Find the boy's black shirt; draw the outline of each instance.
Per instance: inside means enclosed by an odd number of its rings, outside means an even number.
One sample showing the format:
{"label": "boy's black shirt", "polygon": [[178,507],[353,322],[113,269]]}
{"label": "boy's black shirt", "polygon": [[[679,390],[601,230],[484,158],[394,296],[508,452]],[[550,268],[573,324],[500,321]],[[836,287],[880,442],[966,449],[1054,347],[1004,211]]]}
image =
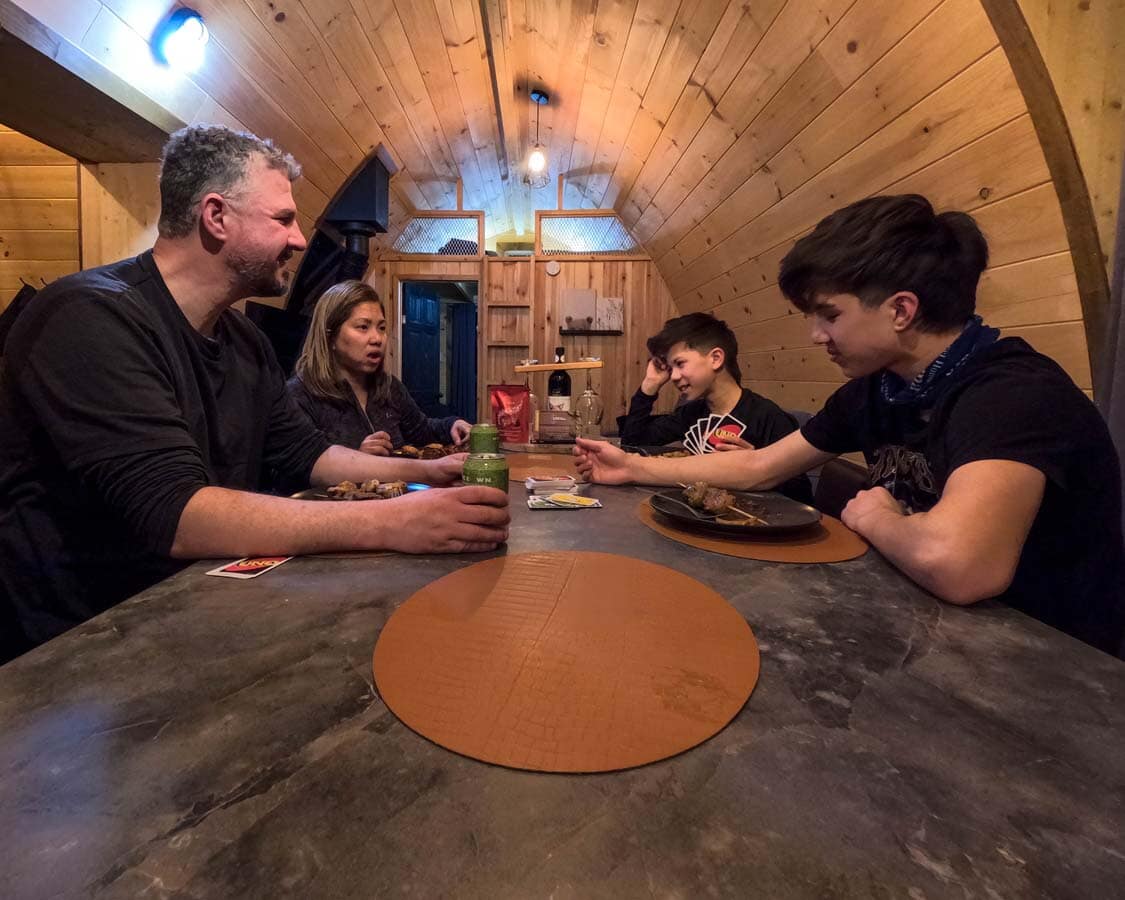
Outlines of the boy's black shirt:
{"label": "boy's black shirt", "polygon": [[1013,582],[999,599],[1112,654],[1120,653],[1125,632],[1125,550],[1122,545],[1120,476],[1116,454],[1106,426],[1096,408],[1056,363],[1017,338],[1005,338],[974,354],[925,414],[912,407],[888,405],[880,393],[880,373],[850,381],[828,399],[824,409],[802,427],[802,434],[817,449],[836,454],[863,451],[869,465],[869,486],[883,486],[911,511],[924,512],[936,504],[952,471],[972,461],[997,459],[1021,462],[1042,471],[1046,478],[1044,498],[1024,546]]}
{"label": "boy's black shirt", "polygon": [[[702,398],[682,404],[667,415],[651,415],[657,398],[638,389],[632,398],[621,434],[622,443],[645,446],[663,445],[682,440],[692,426],[701,420],[705,427],[711,413],[706,400]],[[758,449],[769,445],[797,430],[797,420],[773,402],[743,387],[740,399],[729,415],[741,421],[747,428],[741,437]],[[804,503],[812,504],[812,492],[808,477],[802,474],[775,488],[787,496]]]}

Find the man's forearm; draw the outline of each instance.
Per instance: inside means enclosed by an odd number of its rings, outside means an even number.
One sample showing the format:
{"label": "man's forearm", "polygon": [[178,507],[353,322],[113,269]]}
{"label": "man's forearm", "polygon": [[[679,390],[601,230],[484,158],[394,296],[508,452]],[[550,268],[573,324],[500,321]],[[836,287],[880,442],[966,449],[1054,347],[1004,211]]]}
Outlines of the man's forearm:
{"label": "man's forearm", "polygon": [[293,555],[343,549],[379,549],[385,546],[389,507],[387,503],[328,503],[294,500],[216,487],[204,487],[194,494],[181,514],[170,556],[179,559],[276,555]]}

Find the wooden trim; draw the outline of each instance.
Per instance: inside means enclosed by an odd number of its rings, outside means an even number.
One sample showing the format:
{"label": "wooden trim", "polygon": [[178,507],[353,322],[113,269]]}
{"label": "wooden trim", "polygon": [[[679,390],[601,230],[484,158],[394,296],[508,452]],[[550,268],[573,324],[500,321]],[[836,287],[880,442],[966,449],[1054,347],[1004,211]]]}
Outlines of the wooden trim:
{"label": "wooden trim", "polygon": [[1043,151],[1060,205],[1077,279],[1083,314],[1089,360],[1095,386],[1102,383],[1110,299],[1109,286],[1090,196],[1062,106],[1043,58],[1017,0],[981,0],[1008,60],[1024,98]]}

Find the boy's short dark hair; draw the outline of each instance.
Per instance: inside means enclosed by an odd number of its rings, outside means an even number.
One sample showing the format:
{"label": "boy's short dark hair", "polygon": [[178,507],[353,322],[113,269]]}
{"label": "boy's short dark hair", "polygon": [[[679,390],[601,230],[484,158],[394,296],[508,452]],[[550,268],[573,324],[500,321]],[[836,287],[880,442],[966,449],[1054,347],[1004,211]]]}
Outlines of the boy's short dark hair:
{"label": "boy's short dark hair", "polygon": [[726,323],[707,313],[697,312],[667,320],[660,332],[647,340],[647,347],[651,356],[663,360],[667,357],[669,350],[679,342],[694,350],[705,353],[717,347],[724,351],[725,359],[724,366],[736,383],[741,383],[741,374],[737,359],[738,353],[737,339]]}
{"label": "boy's short dark hair", "polygon": [[838,210],[820,221],[812,233],[798,240],[780,263],[779,286],[785,297],[804,313],[812,311],[818,295],[855,294],[865,306],[875,307],[896,291],[911,291],[920,299],[916,322],[920,331],[947,332],[962,326],[974,314],[978,281],[988,262],[988,245],[973,217],[963,212],[936,213],[925,196],[911,195],[869,197]]}

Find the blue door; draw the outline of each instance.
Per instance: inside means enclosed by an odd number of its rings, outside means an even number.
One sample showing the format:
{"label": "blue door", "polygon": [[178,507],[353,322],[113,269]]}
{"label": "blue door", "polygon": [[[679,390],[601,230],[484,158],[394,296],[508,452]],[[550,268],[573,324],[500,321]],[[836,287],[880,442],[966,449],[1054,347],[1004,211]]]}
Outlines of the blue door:
{"label": "blue door", "polygon": [[417,404],[430,417],[454,415],[472,422],[477,418],[477,323],[476,282],[417,282],[403,282],[402,380]]}
{"label": "blue door", "polygon": [[403,288],[403,313],[405,320],[402,326],[402,372],[404,384],[415,401],[427,416],[435,417],[449,415],[441,394],[441,336],[440,332],[441,304],[433,287],[425,283],[406,282]]}

